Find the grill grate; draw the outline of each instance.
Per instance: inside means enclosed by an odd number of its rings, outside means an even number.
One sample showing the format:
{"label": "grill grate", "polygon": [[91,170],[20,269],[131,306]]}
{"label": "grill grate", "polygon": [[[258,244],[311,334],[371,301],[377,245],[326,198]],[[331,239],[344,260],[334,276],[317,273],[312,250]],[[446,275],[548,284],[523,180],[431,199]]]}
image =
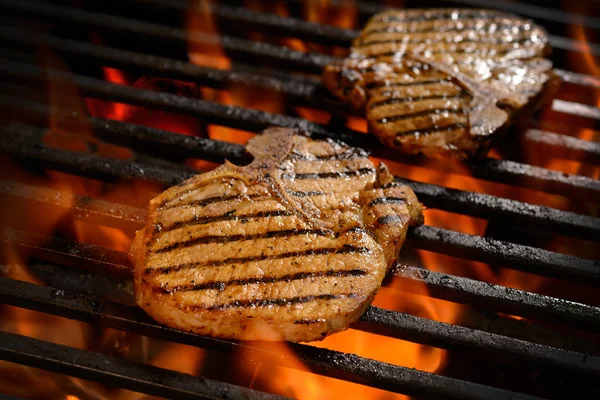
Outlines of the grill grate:
{"label": "grill grate", "polygon": [[[89,322],[94,322],[99,319],[107,326],[172,341],[230,352],[238,347],[247,345],[200,336],[164,327],[153,322],[137,307],[103,301],[91,296],[70,293],[61,289],[56,289],[0,278],[0,295],[3,302],[10,304]],[[588,361],[580,354],[560,350],[500,336],[427,320],[405,314],[394,313],[371,306],[360,321],[359,326],[370,324],[384,325],[397,331],[398,337],[466,350],[474,350],[494,354],[508,351],[511,355],[528,362],[539,362],[563,369],[596,375],[600,370],[600,358],[590,356]],[[364,383],[363,379],[369,380],[368,384],[390,390],[398,390],[418,396],[428,395],[443,398],[505,398],[515,393],[458,381],[439,376],[328,350],[297,344],[292,347],[301,360],[317,370],[322,369],[335,376],[343,372],[344,378],[355,382]],[[265,350],[250,347],[250,353]],[[285,365],[286,360],[274,355]],[[531,398],[518,394],[516,398]]]}
{"label": "grill grate", "polygon": [[[86,77],[55,71],[50,74],[55,79],[60,79],[77,85],[87,95],[106,100],[124,102],[140,106],[159,109],[202,118],[207,122],[244,130],[257,131],[273,125],[302,129],[318,136],[335,138],[354,145],[373,149],[373,155],[389,155],[374,139],[348,129],[332,131],[326,127],[297,118],[244,108],[224,105],[170,94],[130,88]],[[508,160],[488,159],[478,162],[466,163],[471,173],[477,178],[531,188],[557,194],[575,194],[583,196],[597,196],[600,191],[600,183],[596,180],[582,176],[566,174]],[[20,63],[13,63],[6,61],[0,68],[0,74],[35,80],[44,80],[44,75],[40,68]],[[448,163],[427,162],[429,167],[447,171]]]}
{"label": "grill grate", "polygon": [[[560,278],[574,282],[596,285],[600,284],[600,270],[598,266],[600,262],[552,252],[537,248],[485,238],[428,226],[423,226],[412,230],[409,236],[420,248],[450,255],[458,255],[464,258],[484,262],[508,262],[508,267],[547,276]],[[67,171],[79,175],[106,179],[110,175],[122,178],[138,177],[148,179],[162,178],[161,183],[172,185],[177,184],[192,176],[192,172],[168,170],[159,167],[142,165],[129,161],[106,159],[88,155],[72,154],[43,145],[40,139],[45,133],[44,129],[33,129],[37,134],[28,132],[28,128],[10,128],[4,132],[16,139],[11,143],[5,143],[5,150],[34,161],[44,159],[46,166],[62,169],[63,164],[68,167]],[[13,134],[8,133],[14,129]],[[37,143],[34,136],[38,137]]]}
{"label": "grill grate", "polygon": [[[331,137],[370,149],[375,156],[392,157],[375,139],[345,128],[321,125],[299,118],[108,83],[88,76],[41,68],[28,61],[4,60],[0,65],[0,76],[10,79],[12,90],[0,95],[0,107],[11,115],[0,139],[0,151],[29,164],[106,182],[139,179],[171,186],[195,174],[192,170],[162,158],[191,157],[214,162],[246,162],[243,146],[78,114],[76,110],[51,108],[39,101],[45,97],[37,88],[48,79],[76,85],[86,96],[197,117],[208,123],[256,132],[272,125],[300,128],[318,137]],[[299,104],[338,113],[348,113],[346,106],[326,94],[317,81],[294,73],[317,73],[334,58],[325,54],[304,53],[273,45],[227,36],[195,35],[190,39],[198,44],[219,44],[233,60],[260,59],[279,69],[274,72],[235,64],[231,71],[200,67],[175,59],[112,48],[9,26],[0,27],[0,45],[20,50],[48,46],[67,58],[88,64],[115,67],[130,72],[182,80],[217,89],[240,85],[283,94]],[[563,389],[566,394],[598,388],[595,379],[600,372],[600,360],[595,349],[570,345],[542,344],[488,331],[444,323],[372,306],[352,328],[506,363],[510,360],[548,373],[539,379],[551,389],[529,391],[551,397],[553,376],[563,376],[566,382],[577,382],[577,386]],[[275,396],[222,382],[209,380],[18,335],[0,332],[0,355],[2,359],[159,396],[190,398],[269,398]],[[87,295],[74,290],[41,286],[0,277],[0,303],[20,307],[218,352],[241,355],[239,361],[253,363],[265,348],[252,344],[213,339],[175,330],[157,324],[136,307],[102,299],[100,294]],[[392,275],[404,282],[426,284],[431,297],[562,326],[575,338],[574,329],[596,336],[600,327],[600,307],[408,266],[398,266]],[[394,392],[423,397],[448,398],[533,398],[527,394],[389,364],[331,350],[296,344],[290,346],[299,359],[317,373]],[[415,248],[475,260],[594,287],[600,284],[600,262],[506,241],[424,226],[409,232],[409,244]],[[422,202],[429,207],[522,226],[529,230],[594,241],[600,240],[600,222],[598,218],[478,193],[397,178],[413,188]],[[184,30],[154,23],[36,1],[0,1],[0,7],[19,16],[88,30],[121,34],[124,40],[139,37],[183,45],[189,40]],[[0,228],[0,241],[34,251],[35,258],[56,264],[44,267],[61,274],[61,266],[73,266],[130,280],[131,270],[126,253],[52,236],[41,242],[41,234],[4,227]],[[11,181],[0,181],[0,196],[50,210],[57,207],[69,209],[75,219],[130,231],[141,227],[145,211],[132,207]],[[509,160],[488,159],[468,163],[468,173],[480,179],[597,202],[600,182],[584,176],[566,174]],[[287,36],[337,46],[347,46],[357,32],[222,4],[214,9],[221,21],[269,34]],[[131,161],[63,150],[43,144],[47,117],[90,127],[99,138],[138,151]],[[527,129],[521,135],[526,144],[568,159],[596,164],[600,159],[600,144],[539,129]],[[598,30],[598,19],[518,4],[521,14],[562,23],[575,23]],[[599,108],[555,99],[552,110],[597,125],[600,115]],[[600,89],[598,78],[558,69],[559,75],[567,82],[593,91]],[[130,2],[174,13],[185,11],[185,2],[139,0]],[[466,173],[450,163],[403,159],[407,163],[442,171]],[[552,35],[551,44],[562,51],[581,52],[584,48],[580,42]],[[381,9],[380,5],[358,2],[358,10],[365,15]],[[289,366],[289,359],[279,354],[268,354],[279,365]],[[599,46],[590,43],[586,49],[591,55],[600,54]],[[23,100],[23,93],[33,94],[37,100]],[[495,8],[507,7],[507,1],[494,4]],[[480,5],[488,0],[468,1]],[[77,129],[67,133],[76,138]]]}
{"label": "grill grate", "polygon": [[115,357],[111,357],[95,352],[81,350],[19,335],[0,332],[0,357],[6,360],[38,368],[53,370],[59,370],[77,377],[113,385],[117,384],[125,388],[141,392],[151,392],[168,398],[199,399],[239,398],[252,399],[284,399],[281,397],[255,391],[221,382],[217,382],[206,379],[198,379],[192,376],[147,365],[143,365],[127,362]]}
{"label": "grill grate", "polygon": [[[571,235],[583,238],[597,239],[600,235],[600,223],[599,219],[573,213],[478,193],[451,189],[436,185],[411,181],[406,179],[396,178],[411,186],[427,206],[489,219],[504,219],[508,218],[516,223],[532,223],[539,228],[548,228],[565,235]],[[51,113],[54,118],[75,121],[85,121],[97,135],[109,141],[136,149],[147,151],[154,148],[187,157],[197,157],[210,161],[221,162],[226,159],[236,162],[244,162],[245,156],[242,146],[203,138],[175,135],[161,130],[94,117],[83,117],[74,113],[55,111],[51,112],[46,106],[24,101],[0,96],[0,104],[9,109],[26,114],[27,118],[47,118]],[[163,183],[172,184],[178,182],[177,178],[171,179],[167,173],[162,179],[159,171],[151,176],[147,174],[136,176],[149,178]],[[67,168],[70,163],[69,157],[64,157],[63,168]],[[62,153],[53,149],[47,149],[48,152],[57,155]],[[85,157],[91,163],[96,157]],[[116,164],[111,168],[116,171],[120,169]],[[130,178],[134,176],[125,174],[121,176]]]}

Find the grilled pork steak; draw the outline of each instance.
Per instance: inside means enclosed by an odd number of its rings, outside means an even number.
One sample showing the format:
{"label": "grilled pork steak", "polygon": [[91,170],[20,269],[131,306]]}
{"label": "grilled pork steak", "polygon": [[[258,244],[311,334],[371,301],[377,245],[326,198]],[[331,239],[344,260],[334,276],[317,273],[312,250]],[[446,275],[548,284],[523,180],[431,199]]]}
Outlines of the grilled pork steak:
{"label": "grilled pork steak", "polygon": [[423,222],[422,208],[411,189],[395,182],[383,163],[376,169],[365,152],[333,141],[319,141],[296,135],[290,129],[272,128],[248,142],[247,151],[255,157],[251,165],[239,167],[227,162],[211,172],[199,175],[166,191],[152,200],[149,206],[146,227],[137,233],[132,249],[137,303],[158,321],[172,327],[216,337],[252,340],[312,341],[345,329],[362,314],[378,290],[386,272],[398,255],[409,225],[417,225]]}
{"label": "grilled pork steak", "polygon": [[463,158],[486,153],[493,134],[522,112],[538,106],[543,93],[556,86],[558,80],[553,73],[551,62],[543,57],[549,53],[546,33],[531,21],[498,11],[471,9],[443,9],[415,10],[405,11],[387,11],[372,17],[360,35],[354,40],[350,56],[343,61],[327,66],[323,74],[323,84],[336,95],[352,104],[358,110],[365,110],[370,130],[386,145],[410,154],[423,153],[431,157],[448,156]]}

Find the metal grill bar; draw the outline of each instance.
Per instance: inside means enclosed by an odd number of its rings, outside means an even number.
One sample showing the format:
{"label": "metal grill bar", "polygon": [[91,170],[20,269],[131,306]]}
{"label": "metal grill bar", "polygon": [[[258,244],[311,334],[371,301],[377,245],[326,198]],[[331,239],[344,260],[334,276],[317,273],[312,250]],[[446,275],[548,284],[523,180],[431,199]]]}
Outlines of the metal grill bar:
{"label": "metal grill bar", "polygon": [[[226,351],[247,349],[250,353],[265,352],[259,348],[254,348],[245,344],[204,337],[168,328],[157,324],[149,319],[140,308],[105,301],[82,294],[75,294],[59,289],[48,288],[0,277],[0,300],[4,303],[88,322],[99,322],[109,327],[196,346],[208,347],[217,350]],[[330,350],[303,345],[290,345],[300,359],[318,372],[383,389],[418,396],[433,396],[441,398],[456,399],[483,397],[492,399],[527,398],[531,397],[481,385],[380,362]],[[285,366],[285,361],[281,356],[271,354],[271,358],[280,359]],[[577,363],[576,357],[570,360]]]}
{"label": "metal grill bar", "polygon": [[75,57],[82,62],[96,62],[104,65],[140,73],[194,82],[200,85],[220,89],[226,88],[230,85],[239,85],[255,87],[285,94],[301,102],[313,107],[340,112],[348,112],[348,106],[332,97],[313,79],[306,79],[289,76],[273,76],[273,72],[258,72],[254,69],[234,66],[232,70],[223,70],[204,67],[173,59],[123,50],[105,46],[98,46],[78,41],[40,34],[30,30],[8,27],[0,27],[0,40],[10,47],[16,44],[30,46],[47,45],[67,56]]}
{"label": "metal grill bar", "polygon": [[[413,316],[409,314],[395,312],[375,307],[369,307],[353,328],[362,329],[363,325],[368,325],[364,328],[372,332],[394,337],[405,340],[410,340],[415,337],[419,338],[418,343],[449,349],[449,343],[451,349],[477,354],[498,356],[498,352],[530,363],[532,357],[538,361],[548,357],[554,363],[558,357],[557,349],[552,347],[537,345],[521,340],[474,330],[456,325],[452,325]],[[578,353],[570,364],[580,366],[583,360]],[[593,357],[592,363],[600,362],[600,358]],[[565,361],[564,354],[560,354],[560,358]],[[600,365],[596,365],[597,370],[600,371]],[[580,369],[575,366],[571,371]],[[372,324],[376,324],[373,328]]]}
{"label": "metal grill bar", "polygon": [[577,116],[596,120],[600,120],[600,108],[583,104],[566,101],[558,99],[553,100],[552,109],[558,112],[565,113]]}
{"label": "metal grill bar", "polygon": [[[425,319],[407,314],[390,311],[371,306],[353,327],[376,333],[383,333],[401,339],[448,349],[466,352],[472,352],[495,358],[505,358],[507,353],[529,364],[574,371],[588,375],[600,375],[600,358],[546,346],[508,337]],[[61,289],[43,288],[33,284],[0,278],[0,301],[13,305],[56,314],[89,322],[100,320],[109,327],[180,342],[183,336],[190,337],[182,343],[224,351],[229,351],[253,345],[226,341],[185,333],[162,327],[151,320],[137,307],[103,301],[94,297]],[[296,345],[300,358],[309,346]],[[162,335],[154,333],[157,328],[165,331]],[[90,311],[97,315],[89,318]],[[201,340],[190,341],[193,337]]]}
{"label": "metal grill bar", "polygon": [[[0,31],[0,40],[8,40],[12,44],[38,45],[42,43],[47,44],[63,54],[74,56],[85,62],[98,62],[104,65],[174,79],[179,79],[205,86],[222,89],[230,85],[241,85],[260,88],[285,94],[309,106],[343,113],[348,111],[347,105],[327,95],[317,82],[295,78],[287,80],[244,70],[221,70],[202,67],[172,59],[121,50],[104,46],[97,46],[85,43],[46,35],[41,36],[32,31],[2,27]],[[552,148],[561,157],[587,162],[599,162],[600,158],[599,146],[587,141],[543,131],[536,130],[535,140],[529,135],[525,134],[521,138],[532,143],[543,144],[547,147],[552,143]],[[563,112],[573,111],[575,115],[594,116],[596,108],[590,107],[580,110],[582,105],[561,101],[558,108]],[[565,140],[556,140],[556,136],[569,138]]]}
{"label": "metal grill bar", "polygon": [[168,186],[176,185],[186,179],[192,177],[195,173],[179,170],[169,169],[150,164],[111,158],[105,158],[85,153],[71,152],[66,152],[57,148],[47,146],[43,144],[39,140],[43,134],[43,130],[34,133],[30,130],[20,129],[23,134],[28,135],[28,139],[33,139],[29,144],[16,137],[6,135],[0,139],[2,151],[26,159],[34,165],[40,165],[45,168],[54,169],[72,174],[105,181],[109,181],[117,179],[142,179],[161,183]]}
{"label": "metal grill bar", "polygon": [[47,188],[31,186],[15,182],[2,180],[0,183],[0,195],[14,197],[20,202],[24,201],[29,202],[33,201],[39,203],[49,206],[59,207],[70,211],[75,219],[85,219],[89,222],[101,225],[109,225],[117,228],[130,230],[137,229],[144,221],[144,216],[138,208],[114,203],[84,196],[78,196],[74,194],[65,192],[61,192]]}
{"label": "metal grill bar", "polygon": [[190,375],[148,365],[130,362],[124,360],[99,353],[66,346],[6,332],[0,332],[0,359],[60,373],[68,374],[79,378],[98,382],[156,396],[171,398],[192,399],[220,399],[224,398],[239,399],[282,399],[282,397],[204,378],[200,378]]}
{"label": "metal grill bar", "polygon": [[[233,162],[243,164],[251,161],[243,146],[238,144],[179,134],[154,128],[86,115],[82,115],[75,111],[70,111],[25,100],[0,95],[0,105],[6,110],[10,110],[17,121],[20,114],[25,117],[28,123],[46,124],[49,117],[53,118],[57,121],[68,122],[74,125],[79,125],[84,129],[91,129],[97,136],[105,141],[128,147],[134,150],[146,152],[158,151],[164,153],[176,154],[181,157],[192,157],[220,163],[227,159]],[[77,136],[74,128],[70,133]]]}
{"label": "metal grill bar", "polygon": [[[542,319],[552,322],[569,320],[574,326],[596,330],[600,328],[600,308],[593,306],[515,289],[462,277],[452,276],[446,274],[405,265],[400,265],[392,271],[394,275],[408,281],[427,285],[430,296],[441,299],[488,309],[493,311],[511,314],[533,319]],[[414,288],[416,294],[420,294],[418,285],[407,285],[402,288],[408,291]]]}
{"label": "metal grill bar", "polygon": [[476,236],[428,226],[422,226],[412,230],[409,237],[418,248],[435,252],[503,266],[513,269],[585,284],[600,285],[600,261],[585,259],[552,252],[537,248],[484,237]]}
{"label": "metal grill bar", "polygon": [[69,240],[53,236],[49,238],[45,235],[35,233],[19,231],[8,227],[0,227],[0,241],[26,249],[47,261],[80,268],[82,266],[91,271],[108,273],[123,278],[132,279],[132,271],[127,253],[122,252],[91,244],[83,243],[75,243]]}
{"label": "metal grill bar", "polygon": [[[201,117],[206,121],[244,130],[259,131],[270,126],[280,126],[300,129],[318,137],[328,137],[338,139],[359,147],[367,147],[374,142],[371,136],[360,134],[350,130],[333,132],[318,124],[302,119],[250,109],[224,105],[165,93],[161,93],[113,84],[101,80],[55,71],[47,71],[53,79],[62,80],[80,87],[84,92],[97,98],[128,103],[183,114]],[[488,159],[468,164],[473,175],[478,178],[516,185],[558,194],[580,195],[595,199],[600,191],[600,181],[577,175],[571,175],[506,160]],[[44,70],[30,65],[5,61],[0,66],[0,73],[35,80],[42,79]],[[441,163],[430,163],[434,167],[448,169]]]}
{"label": "metal grill bar", "polygon": [[[556,10],[549,8],[520,2],[516,3],[511,1],[502,0],[498,1],[494,0],[440,0],[440,3],[450,3],[447,7],[456,7],[460,5],[468,5],[478,7],[500,9],[528,17],[566,24],[584,26],[594,29],[598,29],[600,22],[598,18],[586,15]],[[367,1],[357,1],[355,4],[360,13],[368,15],[377,13],[391,6],[377,2]],[[302,0],[284,0],[288,3],[300,3]],[[161,2],[161,0],[141,0],[141,1],[154,3]]]}
{"label": "metal grill bar", "polygon": [[267,60],[274,64],[299,67],[306,71],[320,73],[321,69],[332,61],[333,57],[327,55],[314,53],[304,53],[269,44],[235,38],[223,35],[217,36],[198,33],[187,34],[183,29],[169,27],[152,23],[110,15],[85,11],[69,7],[63,7],[27,0],[12,2],[8,0],[0,0],[0,7],[25,15],[29,18],[40,18],[47,22],[52,21],[60,23],[73,24],[87,29],[91,28],[115,33],[119,32],[181,44],[186,42],[191,44],[221,46],[228,54],[256,59]]}
{"label": "metal grill bar", "polygon": [[[393,274],[406,280],[423,283],[431,290],[431,296],[460,303],[482,306],[492,310],[537,319],[543,319],[553,322],[568,323],[572,326],[598,329],[600,325],[600,308],[588,305],[490,284],[465,278],[438,273],[408,266],[398,266]],[[0,240],[35,251],[36,257],[62,264],[66,264],[79,268],[84,268],[94,271],[101,271],[129,279],[131,278],[131,268],[127,254],[93,245],[77,243],[55,237],[48,239],[37,234],[19,231],[9,228],[3,228],[0,232]],[[116,204],[112,207],[118,210],[121,205]],[[140,208],[138,212],[140,216],[145,213]],[[421,286],[415,285],[408,288],[414,287],[418,291]]]}
{"label": "metal grill bar", "polygon": [[554,72],[564,81],[576,85],[584,86],[588,86],[594,88],[600,88],[600,78],[589,75],[572,72],[559,69],[555,69]]}
{"label": "metal grill bar", "polygon": [[21,77],[35,81],[43,81],[45,73],[51,79],[70,83],[79,87],[84,93],[103,100],[117,101],[152,108],[158,108],[165,111],[189,115],[197,117],[202,117],[204,122],[216,124],[249,131],[259,131],[270,126],[279,126],[300,129],[317,136],[334,138],[365,147],[373,140],[367,135],[361,135],[349,130],[332,132],[320,125],[303,119],[227,105],[165,93],[113,84],[102,80],[62,72],[54,70],[47,70],[31,65],[7,61],[0,64],[0,74]]}
{"label": "metal grill bar", "polygon": [[550,152],[553,156],[593,163],[600,163],[600,142],[587,141],[568,136],[534,129],[531,129],[524,132],[522,137],[530,143],[534,143],[542,147],[544,152]]}
{"label": "metal grill bar", "polygon": [[[323,44],[328,44],[343,47],[348,47],[358,32],[333,26],[310,22],[298,19],[251,11],[241,7],[234,7],[223,4],[215,4],[212,11],[224,22],[228,24],[236,24],[253,29],[257,29],[282,36],[291,36]],[[186,4],[174,2],[166,3],[162,1],[143,1],[143,3],[151,3],[155,6],[167,7],[182,12],[186,12]]]}
{"label": "metal grill bar", "polygon": [[600,219],[584,215],[564,211],[484,194],[459,190],[397,178],[397,180],[410,186],[422,202],[429,207],[465,214],[490,220],[507,221],[513,220],[522,222],[524,226],[550,229],[554,232],[566,235],[571,235],[597,241],[600,227]]}

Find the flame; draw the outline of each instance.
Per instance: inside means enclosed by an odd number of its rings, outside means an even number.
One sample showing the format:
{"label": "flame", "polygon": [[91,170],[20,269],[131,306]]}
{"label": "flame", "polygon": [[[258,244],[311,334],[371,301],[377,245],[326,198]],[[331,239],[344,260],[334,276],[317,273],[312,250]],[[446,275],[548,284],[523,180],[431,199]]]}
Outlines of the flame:
{"label": "flame", "polygon": [[[238,357],[243,360],[252,360],[252,363],[240,363],[242,381],[246,381],[249,387],[259,390],[265,390],[285,396],[302,400],[319,398],[328,399],[338,399],[347,398],[347,393],[352,393],[354,398],[378,398],[382,397],[398,399],[406,399],[401,395],[394,396],[381,390],[325,376],[314,374],[295,354],[288,345],[283,342],[253,342],[254,349],[245,348]],[[359,331],[348,330],[327,338],[323,341],[312,345],[340,351],[352,352],[350,348],[356,348],[355,353],[364,356],[378,352],[368,348],[375,347],[382,354],[386,343],[375,341],[389,339]],[[269,328],[257,324],[251,329],[261,329],[263,335],[268,333]],[[399,351],[403,351],[397,340],[388,340],[395,343]],[[277,333],[271,332],[273,336],[277,338]],[[388,353],[396,350],[389,348]]]}
{"label": "flame", "polygon": [[[594,41],[581,25],[573,25],[570,27],[573,37],[581,44],[583,51],[577,53],[575,57],[579,58],[574,61],[579,65],[584,66],[582,72],[595,77],[600,77],[600,66],[596,58],[592,53],[589,44]],[[600,167],[585,166],[581,163],[571,163],[570,170],[564,172],[582,174],[596,179],[600,179]],[[583,128],[579,130],[577,137],[583,140],[592,141],[596,141],[600,140],[600,133],[596,130]],[[591,95],[590,103],[600,108],[600,89],[595,89]],[[551,167],[557,167],[554,163]]]}
{"label": "flame", "polygon": [[[36,187],[52,189],[64,194],[62,207],[33,206],[29,203],[2,198],[1,222],[18,230],[33,232],[40,235],[41,241],[50,236],[59,236],[101,245],[128,252],[132,233],[100,225],[88,224],[74,219],[69,207],[74,207],[75,195],[87,196],[103,200],[120,199],[127,203],[147,204],[148,200],[158,192],[159,188],[155,185],[133,182],[121,185],[114,185],[53,171],[46,171],[44,175],[28,173],[19,166],[2,159],[2,169],[10,179]],[[4,392],[27,398],[57,398],[69,396],[73,398],[110,398],[102,386],[70,377],[14,364],[2,362],[0,366],[0,386]],[[21,308],[2,306],[0,325],[2,330],[86,350],[94,341],[92,331],[87,324]],[[82,118],[75,122],[57,118],[57,113],[52,112],[48,122],[49,128],[44,138],[45,144],[70,151],[85,152],[113,158],[131,158],[131,151],[125,148],[104,143],[94,137],[87,121]],[[1,242],[2,273],[10,278],[45,285],[44,280],[33,273],[28,266],[35,244],[25,249],[8,242]],[[84,99],[76,86],[51,76],[49,80],[49,106],[52,111],[72,110],[85,117],[87,111]],[[41,49],[40,62],[59,70],[68,70],[66,66],[48,50]],[[101,335],[102,331],[96,330],[95,334]]]}
{"label": "flame", "polygon": [[[265,343],[255,344],[265,352],[256,352],[252,350],[244,350],[240,356],[243,359],[251,359],[256,362],[250,365],[241,363],[242,374],[251,387],[261,390],[267,390],[282,395],[300,399],[312,399],[316,398],[339,399],[347,398],[347,393],[352,393],[354,398],[374,398],[407,399],[405,395],[394,395],[378,389],[329,377],[314,374],[293,352],[284,342]],[[353,329],[350,329],[325,338],[324,341],[308,343],[312,346],[350,353],[384,362],[435,373],[442,365],[446,352],[440,349]],[[393,283],[394,289],[383,288],[373,301],[374,306],[406,312],[426,318],[451,321],[454,317],[454,304],[422,296],[405,293],[397,289],[405,283],[399,281]],[[265,327],[258,326],[264,332]]]}
{"label": "flame", "polygon": [[[165,343],[147,364],[165,369],[193,375],[197,375],[204,361],[205,354],[204,350],[196,347],[174,343]],[[120,390],[115,394],[110,399],[119,400],[137,400],[146,399],[147,395],[140,393],[136,393],[126,390]],[[144,343],[148,344],[147,339]]]}
{"label": "flame", "polygon": [[[118,120],[123,120],[127,112],[127,105],[120,103],[111,102],[90,98],[86,98],[85,100],[89,110],[92,115],[104,118]],[[117,69],[106,67],[102,67],[105,80],[109,82],[125,86],[129,84],[124,72]]]}
{"label": "flame", "polygon": [[[85,348],[85,324],[72,320],[30,310],[9,306],[1,306],[0,329],[3,331],[49,341],[69,346]],[[28,398],[45,398],[52,397],[52,393],[60,391],[62,387],[70,385],[77,381],[75,378],[63,377],[45,371],[41,371],[28,367],[0,361],[0,385],[5,393],[9,393]],[[29,271],[26,265],[27,254],[4,242],[0,247],[2,248],[2,261],[6,266],[6,276],[12,279],[43,285],[41,280]]]}
{"label": "flame", "polygon": [[582,47],[582,51],[578,52],[581,59],[582,59],[585,70],[585,73],[596,77],[600,76],[600,67],[598,63],[592,53],[590,46],[590,42],[593,42],[588,38],[588,34],[583,26],[577,24],[573,25],[570,25],[571,32],[573,37]]}
{"label": "flame", "polygon": [[210,0],[196,0],[188,2],[188,8],[186,14],[187,50],[188,57],[192,63],[203,66],[219,69],[229,69],[231,66],[231,62],[225,55],[218,34],[219,34],[211,8]]}
{"label": "flame", "polygon": [[334,25],[341,28],[349,29],[353,29],[357,26],[358,9],[355,0],[353,0],[342,2],[333,2],[330,0],[309,0],[305,2],[304,13],[304,17],[307,21],[330,25]]}

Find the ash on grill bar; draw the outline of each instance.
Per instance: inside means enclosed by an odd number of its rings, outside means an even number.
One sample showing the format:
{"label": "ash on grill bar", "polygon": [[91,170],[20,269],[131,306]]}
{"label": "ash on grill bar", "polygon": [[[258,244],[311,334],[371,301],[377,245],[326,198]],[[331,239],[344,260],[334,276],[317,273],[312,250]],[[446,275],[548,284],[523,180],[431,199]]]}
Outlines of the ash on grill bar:
{"label": "ash on grill bar", "polygon": [[[484,157],[465,161],[429,159],[399,154],[368,133],[364,115],[328,92],[319,81],[324,68],[347,57],[350,45],[369,18],[395,2],[282,0],[256,1],[171,1],[163,0],[87,1],[0,0],[0,163],[0,246],[0,393],[21,398],[106,399],[179,398],[364,398],[368,399],[435,398],[467,399],[590,398],[600,390],[600,250],[600,195],[600,16],[595,2],[457,0],[404,2],[397,7],[493,8],[528,18],[547,31],[554,72],[563,81],[553,100],[532,115],[520,116]],[[269,343],[222,340],[173,329],[153,321],[134,301],[131,264],[128,254],[135,231],[144,226],[147,202],[162,191],[227,160],[244,166],[251,161],[243,146],[255,134],[271,126],[301,129],[316,138],[332,138],[369,151],[374,162],[385,161],[398,182],[410,186],[425,207],[425,225],[409,230],[401,255],[366,312],[348,329],[316,343]]]}

